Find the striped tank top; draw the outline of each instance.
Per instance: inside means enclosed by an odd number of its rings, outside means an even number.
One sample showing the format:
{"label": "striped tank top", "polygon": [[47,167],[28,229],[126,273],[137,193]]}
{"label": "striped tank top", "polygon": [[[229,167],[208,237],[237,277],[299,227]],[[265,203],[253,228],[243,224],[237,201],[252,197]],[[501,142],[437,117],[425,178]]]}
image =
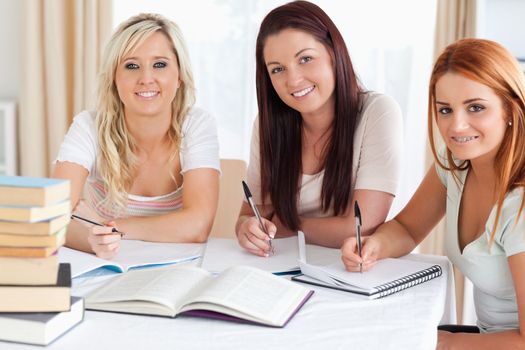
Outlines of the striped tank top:
{"label": "striped tank top", "polygon": [[168,194],[154,197],[146,197],[129,194],[127,207],[124,214],[108,203],[105,203],[106,193],[102,180],[98,179],[94,181],[87,181],[87,204],[96,211],[98,215],[108,220],[115,218],[119,218],[141,216],[153,216],[165,214],[182,209],[182,195],[183,191],[182,186],[176,190]]}

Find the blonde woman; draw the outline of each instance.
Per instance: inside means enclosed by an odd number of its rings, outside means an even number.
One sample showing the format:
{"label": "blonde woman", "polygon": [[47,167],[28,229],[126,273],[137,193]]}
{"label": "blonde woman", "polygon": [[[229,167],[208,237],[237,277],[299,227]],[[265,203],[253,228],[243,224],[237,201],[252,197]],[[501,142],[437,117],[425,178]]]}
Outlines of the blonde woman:
{"label": "blonde woman", "polygon": [[[71,199],[75,214],[102,223],[106,226],[92,226],[74,221],[69,228],[66,245],[73,248],[94,253],[101,257],[110,258],[118,254],[121,238],[161,242],[205,242],[210,231],[217,206],[219,173],[218,143],[215,122],[209,114],[194,106],[194,84],[187,51],[179,28],[172,22],[157,14],[142,14],[131,18],[119,26],[106,47],[99,80],[97,112],[83,112],[76,116],[60,148],[53,177],[69,179],[72,185]],[[80,200],[85,185],[87,194],[85,200]],[[113,226],[125,235],[112,232]]]}

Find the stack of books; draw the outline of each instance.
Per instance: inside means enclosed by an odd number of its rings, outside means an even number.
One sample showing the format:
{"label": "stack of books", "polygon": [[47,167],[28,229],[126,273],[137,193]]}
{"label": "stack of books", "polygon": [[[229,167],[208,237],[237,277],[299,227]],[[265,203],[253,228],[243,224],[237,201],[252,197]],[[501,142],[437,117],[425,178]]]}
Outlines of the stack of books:
{"label": "stack of books", "polygon": [[[70,220],[70,185],[68,180],[11,176],[0,176],[0,326],[0,340],[27,342],[44,345],[53,340],[66,330],[81,320],[83,316],[83,300],[71,299],[71,269],[69,264],[59,264],[57,251],[65,242],[67,226]],[[34,332],[12,332],[23,324],[40,327],[42,337],[36,337]],[[66,322],[49,322],[56,318],[69,320]],[[55,326],[48,330],[50,324]]]}

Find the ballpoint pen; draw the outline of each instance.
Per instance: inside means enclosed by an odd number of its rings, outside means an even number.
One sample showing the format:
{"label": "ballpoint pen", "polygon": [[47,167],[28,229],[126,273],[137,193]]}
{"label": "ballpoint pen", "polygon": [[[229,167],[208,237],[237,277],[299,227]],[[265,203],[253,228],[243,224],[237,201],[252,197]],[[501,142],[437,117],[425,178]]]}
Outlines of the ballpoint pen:
{"label": "ballpoint pen", "polygon": [[[74,214],[72,214],[70,219],[74,219],[84,221],[92,224],[98,226],[106,226],[106,225],[90,220],[79,216]],[[112,229],[112,233],[119,233],[121,236],[121,238],[124,234],[125,233],[118,231],[114,226]]]}
{"label": "ballpoint pen", "polygon": [[[361,231],[361,227],[362,223],[360,209],[357,201],[355,201],[354,206],[355,221],[356,229],[356,236],[358,253],[360,257],[361,259],[362,257],[362,250]],[[362,273],[362,262],[360,262],[359,265],[360,273]]]}
{"label": "ballpoint pen", "polygon": [[243,180],[242,183],[243,187],[245,195],[245,196],[248,202],[258,221],[261,228],[265,234],[269,237],[269,242],[268,240],[271,250],[272,255],[274,252],[272,242],[272,238],[268,233],[264,224],[263,223],[262,219],[257,207],[254,202],[253,199],[252,195],[247,184]]}

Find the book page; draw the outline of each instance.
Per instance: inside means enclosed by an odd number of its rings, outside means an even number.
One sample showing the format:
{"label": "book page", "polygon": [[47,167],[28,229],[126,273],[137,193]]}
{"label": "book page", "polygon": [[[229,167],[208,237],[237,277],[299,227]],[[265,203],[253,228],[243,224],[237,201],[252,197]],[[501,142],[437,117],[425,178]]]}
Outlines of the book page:
{"label": "book page", "polygon": [[[289,317],[308,293],[308,289],[293,283],[281,277],[275,276],[267,272],[245,266],[237,266],[224,271],[197,294],[192,297],[188,302],[197,303],[198,307],[202,307],[204,302],[222,306],[206,308],[217,311],[224,310],[228,314],[237,315],[232,312],[226,309],[236,310],[239,314],[249,315],[256,319],[274,323],[281,322]],[[192,310],[192,305],[190,304],[182,310]]]}
{"label": "book page", "polygon": [[137,240],[125,240],[121,240],[121,248],[119,253],[112,261],[124,267],[125,270],[135,267],[170,264],[183,262],[195,259],[202,256],[204,244],[196,243],[167,243],[149,242]]}
{"label": "book page", "polygon": [[209,238],[203,257],[202,268],[215,273],[221,272],[232,266],[246,265],[258,268],[262,270],[274,273],[293,271],[298,269],[298,250],[297,237],[292,237],[272,240],[275,254],[268,257],[263,257],[257,256],[240,247],[236,239],[214,238]]}
{"label": "book page", "polygon": [[80,251],[64,247],[60,248],[58,255],[61,262],[70,262],[72,270],[72,277],[76,277],[100,267],[106,267],[118,272],[124,272],[134,267],[158,265],[178,263],[192,260],[201,256],[204,244],[166,243],[162,243],[148,242],[136,240],[122,240],[119,254],[111,260],[102,259],[93,254]]}
{"label": "book page", "polygon": [[122,267],[118,264],[98,257],[94,254],[88,253],[65,247],[61,247],[58,252],[59,261],[62,263],[71,263],[71,277],[73,278],[81,275],[87,272],[103,266],[111,265],[115,271],[121,272],[123,271]]}
{"label": "book page", "polygon": [[141,308],[145,307],[143,301],[148,301],[166,306],[176,313],[180,307],[181,303],[185,298],[185,295],[194,293],[193,289],[197,287],[207,279],[212,278],[209,273],[201,269],[193,267],[168,266],[155,269],[139,270],[131,271],[125,274],[117,276],[109,282],[86,297],[86,307],[97,305],[97,308],[104,309],[103,303],[108,304],[108,310],[115,310],[115,308],[109,306],[109,303],[121,302],[125,301],[127,303],[120,305],[119,310],[127,312],[138,312],[143,311],[134,309],[134,302],[138,302]]}

